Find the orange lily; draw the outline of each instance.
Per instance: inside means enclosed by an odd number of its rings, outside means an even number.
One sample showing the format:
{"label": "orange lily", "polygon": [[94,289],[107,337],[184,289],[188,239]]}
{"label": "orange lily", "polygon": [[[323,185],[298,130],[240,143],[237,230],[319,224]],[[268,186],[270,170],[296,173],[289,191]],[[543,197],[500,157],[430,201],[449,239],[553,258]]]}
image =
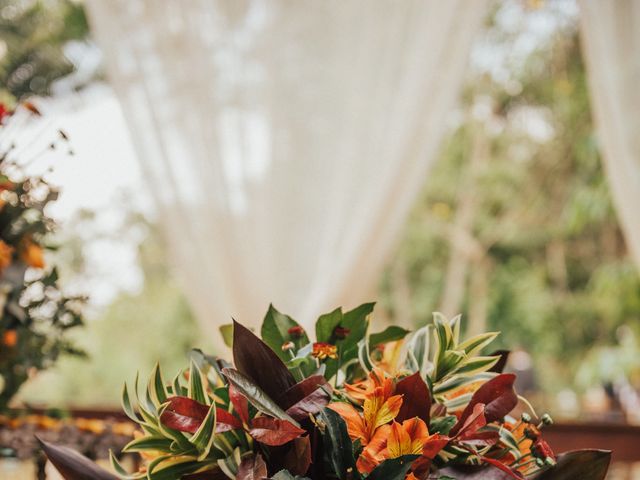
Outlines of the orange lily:
{"label": "orange lily", "polygon": [[421,457],[415,461],[420,464],[429,463],[448,442],[449,438],[438,434],[430,435],[427,426],[423,420],[415,417],[401,423],[394,422],[379,429],[369,443],[364,449],[357,463],[358,470],[363,473],[370,473],[378,464],[387,459],[397,458],[406,455],[420,455]]}
{"label": "orange lily", "polygon": [[387,396],[391,394],[393,390],[393,379],[388,377],[382,369],[375,368],[365,380],[352,384],[345,384],[344,386],[345,390],[350,397],[358,402],[362,402],[373,394],[376,389],[382,387],[388,393]]}
{"label": "orange lily", "polygon": [[327,405],[342,416],[346,423],[349,435],[354,440],[359,439],[363,446],[369,443],[378,429],[393,420],[399,413],[402,402],[402,395],[396,395],[392,396],[392,384],[375,388],[373,392],[365,398],[362,415],[353,405],[342,402],[335,402]]}

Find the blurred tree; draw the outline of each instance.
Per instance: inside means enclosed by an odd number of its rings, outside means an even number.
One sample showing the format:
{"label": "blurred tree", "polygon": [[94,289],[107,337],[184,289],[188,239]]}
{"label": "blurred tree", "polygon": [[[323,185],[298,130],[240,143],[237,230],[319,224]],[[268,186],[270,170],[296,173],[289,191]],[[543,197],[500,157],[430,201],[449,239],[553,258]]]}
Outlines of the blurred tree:
{"label": "blurred tree", "polygon": [[50,93],[50,86],[54,81],[74,71],[73,63],[65,56],[64,48],[71,40],[84,40],[88,33],[88,27],[82,3],[66,0],[0,0],[0,101],[6,101],[8,94],[16,99],[21,99],[31,94],[46,95]]}
{"label": "blurred tree", "polygon": [[[569,14],[567,22],[559,22],[547,41],[541,42],[519,62],[511,63],[507,72],[475,71],[469,83],[462,108],[463,121],[450,139],[411,218],[403,242],[383,283],[383,303],[392,319],[408,311],[416,324],[424,323],[434,309],[450,314],[463,312],[469,330],[502,330],[502,347],[524,349],[532,355],[538,373],[538,380],[548,393],[574,383],[576,372],[589,349],[614,343],[616,330],[624,324],[638,330],[640,310],[640,278],[627,253],[612,205],[603,168],[598,154],[575,18]],[[487,32],[492,48],[518,48],[518,31],[503,28],[495,19],[522,2],[503,2]],[[399,283],[398,270],[409,277]],[[522,9],[523,16],[541,14]],[[568,2],[560,2],[543,8],[556,8]]]}
{"label": "blurred tree", "polygon": [[[55,369],[33,380],[21,394],[21,398],[29,402],[59,406],[72,405],[118,406],[123,382],[132,380],[138,370],[143,377],[150,372],[156,362],[160,362],[167,375],[174,375],[184,366],[191,348],[196,346],[211,352],[211,343],[202,337],[180,288],[175,283],[168,270],[164,246],[156,229],[140,215],[135,214],[128,217],[121,228],[111,234],[114,238],[134,230],[143,230],[147,232],[139,250],[139,261],[144,277],[143,289],[138,293],[122,293],[103,311],[87,322],[87,328],[76,334],[77,342],[89,352],[91,361],[74,361],[68,358],[60,362]],[[76,244],[79,249],[73,258],[67,258],[69,265],[82,270],[81,249],[85,241]],[[92,220],[89,215],[81,220],[81,226]]]}

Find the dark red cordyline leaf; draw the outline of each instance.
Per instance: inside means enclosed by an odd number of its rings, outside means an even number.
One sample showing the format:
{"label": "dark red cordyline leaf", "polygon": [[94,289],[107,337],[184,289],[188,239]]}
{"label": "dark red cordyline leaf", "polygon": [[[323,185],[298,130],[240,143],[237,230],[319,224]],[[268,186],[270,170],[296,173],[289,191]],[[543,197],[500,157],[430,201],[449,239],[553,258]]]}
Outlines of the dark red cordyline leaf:
{"label": "dark red cordyline leaf", "polygon": [[267,477],[267,466],[259,453],[257,454],[252,454],[244,457],[241,462],[238,468],[238,472],[235,478],[237,480],[261,480]]}
{"label": "dark red cordyline leaf", "polygon": [[255,417],[251,423],[251,427],[249,432],[252,437],[259,442],[271,446],[277,446],[282,445],[304,434],[305,430],[298,428],[289,421],[267,417]]}
{"label": "dark red cordyline leaf", "polygon": [[216,407],[216,416],[215,433],[221,433],[232,430],[242,428],[242,424],[240,420],[228,411],[221,408]]}
{"label": "dark red cordyline leaf", "polygon": [[285,453],[282,467],[294,475],[305,475],[312,461],[312,456],[311,445],[309,436],[305,436],[294,439],[288,446],[282,448],[288,448],[287,452]]}
{"label": "dark red cordyline leaf", "polygon": [[455,436],[457,439],[462,440],[468,439],[473,437],[477,430],[485,426],[487,423],[484,412],[485,412],[485,405],[481,403],[474,405],[474,411],[464,419],[461,418],[451,431],[453,432],[456,427],[458,427]]}
{"label": "dark red cordyline leaf", "polygon": [[[330,394],[324,391],[323,388],[317,388],[316,390],[286,410],[286,413],[296,420],[300,421],[306,418],[310,415],[314,415],[320,412],[330,401]],[[327,384],[328,391],[331,391],[331,387]]]}
{"label": "dark red cordyline leaf", "polygon": [[236,369],[251,380],[273,399],[277,398],[296,383],[294,378],[280,358],[260,339],[244,326],[234,320],[233,356]]}
{"label": "dark red cordyline leaf", "polygon": [[505,368],[509,358],[510,352],[509,350],[499,350],[492,353],[491,356],[500,356],[500,358],[496,364],[488,372],[497,373],[503,373],[504,369]]}
{"label": "dark red cordyline leaf", "polygon": [[230,400],[236,412],[244,423],[248,423],[249,419],[248,400],[238,391],[234,385],[230,383],[228,391]]}
{"label": "dark red cordyline leaf", "polygon": [[496,459],[484,457],[481,457],[484,462],[488,463],[502,471],[508,475],[512,478],[519,480],[526,478],[519,472],[513,470],[508,466]]}
{"label": "dark red cordyline leaf", "polygon": [[449,435],[456,435],[462,427],[467,419],[474,411],[476,404],[484,404],[484,415],[487,423],[493,422],[502,418],[514,409],[517,404],[518,399],[513,387],[516,378],[514,374],[500,374],[487,382],[476,391],[461,416],[458,422],[451,431]]}
{"label": "dark red cordyline leaf", "polygon": [[279,395],[276,399],[278,405],[285,410],[291,407],[312,393],[321,386],[328,386],[329,384],[323,375],[313,375],[297,383]]}
{"label": "dark red cordyline leaf", "polygon": [[184,432],[195,433],[205,418],[209,410],[208,406],[200,403],[187,397],[181,396],[176,396],[168,399],[167,402],[169,404],[160,417],[161,423],[165,426],[172,429]]}
{"label": "dark red cordyline leaf", "polygon": [[[171,397],[167,400],[168,406],[161,415],[160,420],[162,424],[169,428],[184,432],[195,433],[204,420],[209,410],[208,406],[184,396]],[[241,422],[237,418],[227,411],[220,408],[216,408],[216,432],[220,433],[241,427]]]}
{"label": "dark red cordyline leaf", "polygon": [[538,480],[604,480],[606,476],[611,458],[611,452],[603,450],[579,450],[563,453],[558,456],[557,464],[553,467],[543,472],[534,478]]}
{"label": "dark red cordyline leaf", "polygon": [[43,441],[36,437],[47,457],[65,480],[118,480],[117,477],[103,469],[90,460],[79,453],[67,447],[57,446]]}
{"label": "dark red cordyline leaf", "polygon": [[419,372],[417,372],[399,381],[396,386],[395,393],[403,395],[402,405],[398,415],[395,420],[399,422],[415,417],[422,419],[428,426],[430,422],[430,412],[432,401],[428,386],[421,376]]}

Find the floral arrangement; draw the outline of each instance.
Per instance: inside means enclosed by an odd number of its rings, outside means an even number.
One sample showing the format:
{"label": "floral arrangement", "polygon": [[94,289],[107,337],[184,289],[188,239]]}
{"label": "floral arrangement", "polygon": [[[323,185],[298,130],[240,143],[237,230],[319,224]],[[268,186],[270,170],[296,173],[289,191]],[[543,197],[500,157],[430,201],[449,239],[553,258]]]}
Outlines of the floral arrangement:
{"label": "floral arrangement", "polygon": [[[52,365],[61,353],[82,354],[65,337],[66,331],[83,324],[80,309],[83,298],[65,296],[61,291],[58,280],[58,273],[55,267],[47,268],[44,256],[44,243],[55,225],[45,212],[46,207],[57,198],[58,192],[41,177],[30,177],[24,174],[23,165],[33,161],[36,157],[22,158],[31,151],[13,140],[25,127],[30,118],[41,116],[39,110],[31,103],[26,102],[19,107],[16,121],[8,121],[17,113],[0,104],[0,353],[0,410],[6,408],[23,383],[35,373]],[[38,155],[43,155],[56,148],[58,142],[67,143],[67,135],[58,131],[57,139],[47,145]]]}
{"label": "floral arrangement", "polygon": [[[124,412],[140,427],[136,438],[123,451],[140,453],[146,461],[139,471],[129,474],[113,457],[111,461],[118,477],[98,468],[72,451],[44,443],[44,450],[66,479],[236,479],[311,480],[496,479],[569,479],[600,480],[605,477],[610,454],[603,451],[579,451],[556,456],[542,436],[542,429],[552,421],[548,415],[539,416],[514,390],[515,375],[501,372],[505,356],[482,354],[498,333],[486,333],[462,340],[460,316],[450,319],[435,313],[433,323],[412,333],[394,325],[374,334],[367,333],[373,303],[345,312],[339,309],[320,317],[315,326],[316,342],[291,318],[270,307],[261,329],[262,339],[237,322],[223,330],[231,332],[233,363],[193,351],[189,368],[168,382],[156,366],[145,388],[140,389],[137,378],[131,390],[125,385],[122,397]],[[522,410],[517,419],[509,415],[516,409]]]}

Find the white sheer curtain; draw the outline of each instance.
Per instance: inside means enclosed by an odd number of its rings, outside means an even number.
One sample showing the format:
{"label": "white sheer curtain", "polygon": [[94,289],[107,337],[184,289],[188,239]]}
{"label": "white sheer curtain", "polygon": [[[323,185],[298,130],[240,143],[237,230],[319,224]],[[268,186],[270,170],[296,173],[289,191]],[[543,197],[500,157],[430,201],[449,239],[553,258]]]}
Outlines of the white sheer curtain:
{"label": "white sheer curtain", "polygon": [[487,2],[474,0],[321,0],[94,0],[89,2],[95,32],[108,60],[109,73],[122,102],[139,155],[155,197],[177,271],[198,317],[210,331],[233,316],[246,324],[258,326],[270,302],[309,325],[317,315],[340,304],[347,307],[375,298],[375,287],[389,250],[422,184],[445,129],[445,114],[452,107],[461,82],[474,34],[483,21]]}
{"label": "white sheer curtain", "polygon": [[581,33],[588,70],[588,80],[606,168],[614,201],[629,250],[640,268],[640,0],[581,0]]}

